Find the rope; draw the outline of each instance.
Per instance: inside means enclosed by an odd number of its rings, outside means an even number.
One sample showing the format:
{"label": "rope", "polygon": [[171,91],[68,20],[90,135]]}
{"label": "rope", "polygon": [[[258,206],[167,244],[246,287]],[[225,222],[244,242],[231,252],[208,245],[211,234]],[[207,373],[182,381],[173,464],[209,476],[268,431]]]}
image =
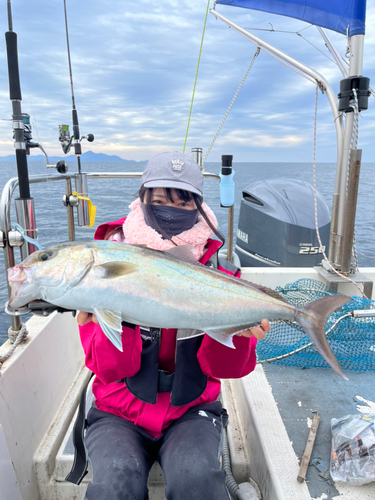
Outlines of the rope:
{"label": "rope", "polygon": [[[276,361],[283,359],[284,359],[300,352],[314,345],[312,341],[304,346],[291,352],[272,358],[270,358],[266,360],[257,361],[257,364],[263,364]],[[332,332],[339,322],[348,317],[352,317],[352,313],[347,313],[336,320],[336,321],[329,329],[326,333],[325,332],[326,337]],[[271,326],[272,324],[274,322],[271,322]]]}
{"label": "rope", "polygon": [[[347,177],[346,196],[348,193],[348,188],[350,168],[351,152],[353,149],[357,149],[358,139],[358,124],[359,118],[358,101],[356,89],[352,89],[354,97],[354,103],[349,105],[352,107],[354,114],[353,126],[351,140],[348,155]],[[352,252],[354,263],[355,270],[358,271],[358,258],[356,248],[356,240],[355,229],[354,227],[353,242],[353,247]]]}
{"label": "rope", "polygon": [[254,63],[260,52],[260,48],[259,45],[250,64],[240,84],[237,89],[227,110],[208,148],[202,163],[202,167],[203,166],[222,128],[231,109],[250,71]]}
{"label": "rope", "polygon": [[[44,249],[44,247],[40,245],[37,238],[35,239],[27,236],[25,233],[28,229],[24,229],[17,223],[16,223],[12,225],[12,229],[15,230],[17,230],[22,236],[24,240],[31,244],[32,244],[38,248],[38,250]],[[32,229],[32,231],[36,232],[37,231],[36,229]]]}
{"label": "rope", "polygon": [[185,138],[185,140],[182,153],[184,154],[185,152],[186,145],[188,134],[193,105],[198,74],[203,43],[206,25],[209,8],[209,6],[210,0],[208,0],[207,5],[205,18],[202,36],[199,54],[196,73],[193,90],[191,103],[186,133]]}
{"label": "rope", "polygon": [[8,334],[10,343],[13,344],[12,346],[6,354],[2,356],[0,356],[0,368],[5,361],[8,360],[20,343],[25,341],[28,334],[27,328],[25,324],[22,324],[22,328],[18,331],[14,330],[10,327],[8,330]]}
{"label": "rope", "polygon": [[[301,76],[313,83],[316,84],[317,82],[313,79],[307,76],[295,68],[273,54],[263,47],[258,46],[253,58],[233,98],[213,139],[207,151],[203,160],[202,164],[203,166],[218,136],[235,101],[255,61],[260,52],[260,48],[266,52],[277,60],[297,73]],[[323,89],[322,83],[318,82],[318,85]],[[255,44],[251,39],[250,41]]]}

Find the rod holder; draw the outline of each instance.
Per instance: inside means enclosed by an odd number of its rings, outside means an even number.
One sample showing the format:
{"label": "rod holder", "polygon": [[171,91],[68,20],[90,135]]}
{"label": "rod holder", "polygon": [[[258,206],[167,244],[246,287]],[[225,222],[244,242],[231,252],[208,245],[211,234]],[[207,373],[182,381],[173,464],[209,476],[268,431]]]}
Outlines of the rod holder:
{"label": "rod holder", "polygon": [[203,161],[203,152],[202,148],[192,148],[191,151],[191,156],[193,160],[197,163],[200,168],[202,172],[204,172]]}
{"label": "rod holder", "polygon": [[[33,198],[25,199],[15,199],[15,204],[17,220],[18,224],[22,227],[26,236],[33,239],[37,239],[37,233],[35,211]],[[21,258],[22,260],[26,259],[29,255],[37,250],[37,247],[33,244],[25,240],[21,248]]]}
{"label": "rod holder", "polygon": [[79,227],[89,226],[90,222],[89,220],[88,201],[81,198],[82,197],[88,198],[87,185],[87,174],[80,173],[75,175],[75,181],[76,191],[79,197],[78,199],[77,212],[77,223]]}
{"label": "rod holder", "polygon": [[362,151],[361,149],[351,150],[348,188],[348,192],[346,201],[345,218],[344,226],[345,230],[342,242],[342,251],[341,272],[346,274],[350,272],[351,258],[353,244],[355,223],[357,201],[360,171]]}

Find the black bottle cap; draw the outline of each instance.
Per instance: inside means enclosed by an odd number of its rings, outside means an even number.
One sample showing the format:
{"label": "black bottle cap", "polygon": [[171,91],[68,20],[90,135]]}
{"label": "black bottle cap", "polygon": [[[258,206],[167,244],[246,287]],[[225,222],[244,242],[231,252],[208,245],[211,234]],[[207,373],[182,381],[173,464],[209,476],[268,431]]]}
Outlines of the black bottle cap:
{"label": "black bottle cap", "polygon": [[222,167],[232,167],[232,165],[233,155],[222,155]]}
{"label": "black bottle cap", "polygon": [[230,175],[232,172],[232,165],[233,155],[222,155],[222,163],[221,174],[224,175]]}

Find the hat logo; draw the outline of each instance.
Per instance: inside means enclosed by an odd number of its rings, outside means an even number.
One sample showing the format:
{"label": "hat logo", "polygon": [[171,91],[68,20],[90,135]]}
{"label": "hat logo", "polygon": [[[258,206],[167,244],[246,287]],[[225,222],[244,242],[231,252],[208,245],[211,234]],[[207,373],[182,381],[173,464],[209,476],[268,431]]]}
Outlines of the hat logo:
{"label": "hat logo", "polygon": [[172,159],[171,161],[172,165],[172,169],[176,171],[181,171],[184,164],[184,162],[182,160],[178,159]]}

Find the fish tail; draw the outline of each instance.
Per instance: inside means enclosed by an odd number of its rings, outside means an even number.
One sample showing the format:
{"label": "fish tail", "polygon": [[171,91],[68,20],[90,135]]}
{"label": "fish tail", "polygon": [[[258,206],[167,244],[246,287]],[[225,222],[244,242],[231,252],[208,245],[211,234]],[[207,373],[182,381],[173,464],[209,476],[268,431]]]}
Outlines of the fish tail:
{"label": "fish tail", "polygon": [[339,363],[332,351],[326,339],[325,330],[327,320],[330,314],[352,299],[342,295],[334,295],[317,300],[301,308],[296,310],[295,319],[304,330],[322,356],[337,374],[344,379],[348,380],[342,371]]}

